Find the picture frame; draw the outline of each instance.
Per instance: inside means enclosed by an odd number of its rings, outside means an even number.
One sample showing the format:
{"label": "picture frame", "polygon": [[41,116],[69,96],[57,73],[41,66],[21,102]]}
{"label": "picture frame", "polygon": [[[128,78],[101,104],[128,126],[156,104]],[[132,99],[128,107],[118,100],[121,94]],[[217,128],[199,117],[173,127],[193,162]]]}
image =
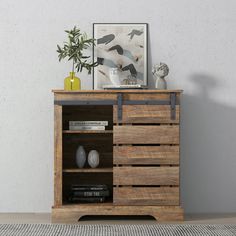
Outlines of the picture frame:
{"label": "picture frame", "polygon": [[110,75],[112,69],[117,68],[119,72],[119,82],[122,84],[126,83],[128,76],[135,77],[136,83],[144,86],[148,86],[148,23],[93,23],[93,36],[96,45],[93,48],[93,62],[98,62],[98,66],[93,69],[93,89],[97,90],[100,89],[104,89],[104,86],[109,86],[113,85]]}

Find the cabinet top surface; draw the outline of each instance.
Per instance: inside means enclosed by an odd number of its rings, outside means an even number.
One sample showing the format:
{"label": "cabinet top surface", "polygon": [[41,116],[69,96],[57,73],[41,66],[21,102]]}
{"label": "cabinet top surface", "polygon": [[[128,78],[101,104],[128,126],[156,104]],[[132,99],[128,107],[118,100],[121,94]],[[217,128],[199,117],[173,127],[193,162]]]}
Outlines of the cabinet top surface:
{"label": "cabinet top surface", "polygon": [[58,89],[53,89],[52,92],[55,93],[72,94],[90,93],[99,93],[103,94],[118,93],[170,93],[172,92],[177,93],[181,93],[184,91],[182,90],[160,90],[138,89],[129,89],[111,90],[83,90],[73,91],[69,91]]}

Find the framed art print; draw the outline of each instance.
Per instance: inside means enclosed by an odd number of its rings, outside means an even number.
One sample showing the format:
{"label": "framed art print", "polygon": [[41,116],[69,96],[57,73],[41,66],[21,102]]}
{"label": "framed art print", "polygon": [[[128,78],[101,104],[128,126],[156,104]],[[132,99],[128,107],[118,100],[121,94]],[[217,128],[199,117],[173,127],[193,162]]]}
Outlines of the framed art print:
{"label": "framed art print", "polygon": [[93,73],[93,89],[103,89],[103,86],[112,85],[113,83],[111,76],[111,71],[118,71],[119,75],[119,80],[120,84],[124,84],[131,75],[135,79],[137,84],[147,86],[147,24],[145,23],[93,23],[93,37],[95,38],[96,46],[94,46],[93,54],[93,58],[94,62],[98,62],[98,66],[94,68]]}

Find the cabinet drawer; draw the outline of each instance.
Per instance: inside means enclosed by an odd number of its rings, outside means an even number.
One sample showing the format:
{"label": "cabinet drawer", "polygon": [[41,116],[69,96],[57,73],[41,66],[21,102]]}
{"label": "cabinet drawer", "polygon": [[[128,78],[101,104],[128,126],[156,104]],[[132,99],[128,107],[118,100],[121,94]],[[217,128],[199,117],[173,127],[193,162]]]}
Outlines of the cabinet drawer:
{"label": "cabinet drawer", "polygon": [[146,165],[151,164],[149,165],[156,164],[161,164],[178,165],[179,163],[179,146],[114,146],[113,148],[114,164],[141,164]]}
{"label": "cabinet drawer", "polygon": [[114,185],[179,185],[179,167],[114,167],[113,170],[113,177]]}
{"label": "cabinet drawer", "polygon": [[179,188],[177,187],[117,187],[113,188],[113,194],[114,204],[119,205],[179,205]]}
{"label": "cabinet drawer", "polygon": [[[122,108],[122,118],[121,123],[179,123],[179,105],[176,105],[176,117],[173,121],[171,118],[171,110],[170,105],[123,105]],[[113,106],[113,122],[116,123],[118,122],[117,117],[117,106]]]}
{"label": "cabinet drawer", "polygon": [[116,144],[179,144],[179,126],[177,125],[170,126],[170,125],[157,126],[153,125],[149,125],[147,126],[113,126],[113,143]]}

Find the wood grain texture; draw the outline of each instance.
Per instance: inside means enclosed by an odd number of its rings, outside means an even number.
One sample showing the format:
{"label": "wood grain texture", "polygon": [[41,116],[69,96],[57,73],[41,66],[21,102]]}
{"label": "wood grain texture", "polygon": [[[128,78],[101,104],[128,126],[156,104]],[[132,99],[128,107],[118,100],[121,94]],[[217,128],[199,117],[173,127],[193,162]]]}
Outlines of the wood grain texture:
{"label": "wood grain texture", "polygon": [[[123,115],[122,126],[117,123],[117,106],[107,105],[55,106],[55,144],[54,206],[52,212],[52,221],[60,223],[77,223],[78,219],[85,215],[151,215],[159,221],[170,221],[183,220],[183,211],[179,205],[179,145],[179,126],[180,106],[176,105],[176,120],[172,121],[170,117],[170,105],[122,105]],[[74,91],[54,90],[54,100],[81,101],[91,101],[113,100],[116,104],[118,92],[122,94],[122,101],[143,100],[170,100],[170,93],[175,92],[179,103],[182,90],[122,90],[96,91],[90,90]],[[72,184],[106,184],[111,192],[114,191],[114,196],[108,199],[107,203],[85,204],[67,204],[70,190]],[[87,153],[92,149],[98,150],[100,157],[99,169],[88,169],[87,163],[84,169],[78,171],[75,161],[75,155],[78,145],[83,145]],[[107,128],[108,132],[69,132],[69,120],[107,120],[109,124]],[[125,165],[114,167],[112,165]]]}
{"label": "wood grain texture", "polygon": [[145,126],[139,125],[141,126],[114,126],[113,129],[113,140],[114,144],[179,144],[179,127],[178,125],[170,126],[166,125],[160,126],[149,125],[151,126]]}
{"label": "wood grain texture", "polygon": [[134,215],[138,216],[147,215],[153,216],[158,222],[175,221],[183,221],[183,209],[178,206],[117,206],[110,204],[82,204],[78,205],[72,205],[64,206],[52,209],[52,223],[78,223],[78,221],[82,216],[89,215],[125,215],[130,216]]}
{"label": "wood grain texture", "polygon": [[[151,93],[122,93],[122,100],[126,101],[139,100],[145,101],[150,100],[170,100],[170,93],[166,93],[155,92]],[[180,94],[178,93],[177,92],[176,97],[177,103],[179,100]]]}
{"label": "wood grain texture", "polygon": [[85,93],[54,93],[55,101],[59,101],[61,100],[68,101],[72,100],[83,101],[91,101],[108,100],[116,100],[117,98],[117,94],[113,93],[91,93],[93,94]]}
{"label": "wood grain texture", "polygon": [[162,93],[170,93],[172,92],[177,93],[181,93],[184,91],[179,89],[173,90],[161,90],[151,89],[145,90],[141,89],[139,90],[135,89],[131,89],[115,90],[86,90],[70,91],[59,89],[53,89],[52,92],[56,94],[56,93],[71,94],[87,94],[87,93],[91,95],[91,96],[94,94],[99,94],[120,93],[134,93],[138,94],[155,93],[159,94]]}
{"label": "wood grain texture", "polygon": [[179,163],[179,146],[114,146],[113,149],[113,159],[114,157],[113,163],[116,164],[141,164],[145,165],[150,164],[163,164],[178,165]]}
{"label": "wood grain texture", "polygon": [[113,179],[114,185],[179,185],[179,167],[114,167],[113,170]]}
{"label": "wood grain texture", "polygon": [[163,205],[161,206],[167,205],[171,206],[172,205],[179,205],[179,188],[177,187],[124,187],[118,187],[114,188],[113,189],[113,198],[114,204],[119,205]]}
{"label": "wood grain texture", "polygon": [[182,90],[162,90],[164,91],[156,90],[120,90],[106,91],[102,90],[90,91],[83,90],[79,91],[70,91],[58,90],[54,90],[54,101],[58,101],[63,100],[68,101],[73,100],[82,101],[86,101],[97,100],[95,101],[104,100],[117,100],[117,93],[122,94],[122,98],[124,101],[137,100],[170,100],[170,93],[172,92],[176,93],[177,97],[177,102],[179,101]]}
{"label": "wood grain texture", "polygon": [[54,105],[54,206],[61,206],[62,204],[62,107],[58,105]]}
{"label": "wood grain texture", "polygon": [[[171,119],[171,109],[169,105],[123,105],[122,108],[122,120],[118,123],[179,123],[179,105],[176,105],[176,119],[174,120]],[[118,120],[117,115],[117,105],[113,106],[113,122],[117,124]]]}

